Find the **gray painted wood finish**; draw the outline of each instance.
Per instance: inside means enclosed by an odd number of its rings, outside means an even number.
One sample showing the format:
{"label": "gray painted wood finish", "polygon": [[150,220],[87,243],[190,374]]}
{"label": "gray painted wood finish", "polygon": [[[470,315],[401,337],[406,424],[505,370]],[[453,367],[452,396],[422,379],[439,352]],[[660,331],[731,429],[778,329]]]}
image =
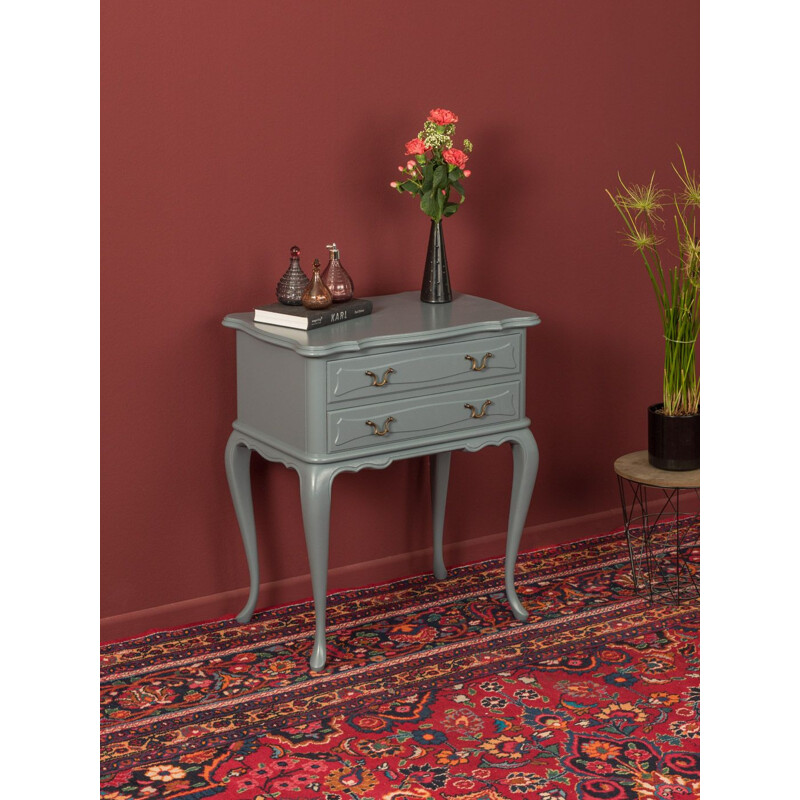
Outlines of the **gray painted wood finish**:
{"label": "gray painted wood finish", "polygon": [[237,331],[237,416],[226,450],[226,470],[250,573],[250,595],[237,620],[248,622],[256,606],[259,586],[257,543],[252,507],[249,467],[251,451],[297,471],[315,607],[315,637],[309,664],[313,670],[322,669],[326,661],[325,622],[330,501],[333,478],[340,472],[385,467],[399,458],[430,457],[433,526],[434,574],[439,580],[447,575],[442,555],[444,516],[451,452],[511,443],[514,471],[505,563],[505,592],[515,618],[528,618],[514,588],[514,565],[538,467],[538,450],[525,413],[525,328],[540,324],[539,316],[477,297],[457,294],[449,305],[422,304],[416,291],[372,298],[372,315],[309,332],[254,323],[250,312],[227,315],[222,324]]}
{"label": "gray painted wood finish", "polygon": [[[422,442],[433,433],[462,435],[473,433],[498,421],[514,421],[520,418],[519,398],[520,390],[519,382],[497,385],[489,384],[477,389],[470,387],[435,395],[355,407],[328,413],[328,451],[369,447],[382,447],[382,439],[390,437],[393,442],[416,440]],[[376,427],[370,426],[369,421],[373,421]]]}
{"label": "gray painted wood finish", "polygon": [[392,395],[427,387],[434,389],[466,381],[475,382],[494,380],[504,372],[508,377],[518,374],[521,368],[520,357],[521,353],[520,334],[514,333],[499,337],[490,337],[471,339],[453,344],[413,348],[401,353],[395,351],[358,358],[337,359],[328,363],[328,402],[384,399]]}

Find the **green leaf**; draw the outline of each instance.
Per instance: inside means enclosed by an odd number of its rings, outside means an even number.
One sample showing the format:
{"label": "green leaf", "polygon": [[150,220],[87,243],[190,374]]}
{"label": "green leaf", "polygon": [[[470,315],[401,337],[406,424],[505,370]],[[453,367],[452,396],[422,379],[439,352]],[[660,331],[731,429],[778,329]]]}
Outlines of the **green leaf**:
{"label": "green leaf", "polygon": [[445,204],[445,193],[441,191],[435,191],[437,210],[437,217],[441,218]]}
{"label": "green leaf", "polygon": [[445,165],[439,165],[434,169],[433,189],[436,190],[442,189],[447,185],[448,179],[448,174]]}
{"label": "green leaf", "polygon": [[458,209],[459,203],[447,203],[444,208],[443,215],[446,217],[452,216]]}
{"label": "green leaf", "polygon": [[433,188],[434,176],[434,166],[433,162],[429,162],[423,169],[423,177],[422,192],[429,192]]}
{"label": "green leaf", "polygon": [[407,191],[413,194],[417,193],[419,190],[419,186],[414,182],[410,180],[407,180],[400,184],[399,185],[399,189]]}
{"label": "green leaf", "polygon": [[423,212],[429,216],[436,217],[438,208],[437,204],[436,195],[433,191],[427,191],[422,194],[420,202],[420,207]]}
{"label": "green leaf", "polygon": [[461,195],[462,199],[460,202],[463,202],[464,196],[465,198],[465,193],[462,185],[457,180],[452,182],[452,187]]}
{"label": "green leaf", "polygon": [[464,177],[463,171],[459,167],[454,167],[448,174],[448,178],[451,183],[454,183]]}

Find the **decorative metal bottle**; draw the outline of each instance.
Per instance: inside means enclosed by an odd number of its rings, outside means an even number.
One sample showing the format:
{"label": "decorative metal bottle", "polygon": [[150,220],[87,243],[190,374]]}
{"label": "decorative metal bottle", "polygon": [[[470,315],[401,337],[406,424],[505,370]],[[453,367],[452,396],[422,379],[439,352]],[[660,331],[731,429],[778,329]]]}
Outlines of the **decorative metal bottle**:
{"label": "decorative metal bottle", "polygon": [[354,290],[352,280],[341,263],[339,256],[339,251],[335,243],[325,245],[330,252],[329,262],[322,276],[322,280],[331,293],[334,302],[341,302],[349,300],[353,297]]}
{"label": "decorative metal bottle", "polygon": [[306,308],[315,310],[327,308],[332,302],[332,297],[331,293],[322,280],[320,273],[320,263],[318,259],[314,259],[313,270],[312,276],[302,296],[302,303]]}
{"label": "decorative metal bottle", "polygon": [[300,250],[296,245],[290,248],[290,266],[284,274],[277,285],[276,290],[277,299],[283,304],[298,306],[302,304],[303,292],[310,281],[300,266]]}

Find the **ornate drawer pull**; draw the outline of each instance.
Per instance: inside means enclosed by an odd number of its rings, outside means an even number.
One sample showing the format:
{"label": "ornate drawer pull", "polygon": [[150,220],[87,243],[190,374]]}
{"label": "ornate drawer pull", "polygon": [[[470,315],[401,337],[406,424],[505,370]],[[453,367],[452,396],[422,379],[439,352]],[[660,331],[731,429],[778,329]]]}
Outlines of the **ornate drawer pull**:
{"label": "ornate drawer pull", "polygon": [[368,369],[365,373],[366,375],[371,377],[373,381],[371,386],[380,387],[386,385],[388,380],[388,376],[396,372],[393,368],[389,367],[384,373],[381,380],[379,381],[376,374]]}
{"label": "ornate drawer pull", "polygon": [[385,421],[382,429],[379,429],[377,425],[373,421],[369,420],[364,424],[373,427],[373,435],[384,436],[390,432],[389,427],[390,423],[394,422],[396,418],[389,416]]}
{"label": "ornate drawer pull", "polygon": [[476,412],[476,410],[474,406],[468,403],[463,406],[471,411],[471,418],[476,419],[482,418],[485,416],[488,406],[492,404],[492,400],[487,400],[482,404],[480,412]]}
{"label": "ornate drawer pull", "polygon": [[465,355],[465,360],[468,360],[472,362],[472,371],[481,371],[486,368],[487,363],[487,359],[493,357],[493,355],[491,352],[487,352],[483,357],[479,367],[476,359],[470,355]]}

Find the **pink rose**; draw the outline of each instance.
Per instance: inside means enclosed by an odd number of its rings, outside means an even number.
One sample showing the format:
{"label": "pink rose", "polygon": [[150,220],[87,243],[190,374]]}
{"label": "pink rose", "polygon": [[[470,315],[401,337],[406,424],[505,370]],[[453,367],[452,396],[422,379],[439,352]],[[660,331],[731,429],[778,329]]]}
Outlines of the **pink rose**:
{"label": "pink rose", "polygon": [[425,150],[425,145],[422,139],[417,138],[406,143],[406,155],[411,155],[424,154]]}
{"label": "pink rose", "polygon": [[439,125],[445,126],[443,125],[453,124],[458,122],[458,117],[452,112],[448,110],[440,108],[430,110],[428,119]]}
{"label": "pink rose", "polygon": [[462,151],[458,149],[453,148],[442,151],[442,156],[447,163],[452,164],[461,169],[464,169],[466,163],[469,157]]}

